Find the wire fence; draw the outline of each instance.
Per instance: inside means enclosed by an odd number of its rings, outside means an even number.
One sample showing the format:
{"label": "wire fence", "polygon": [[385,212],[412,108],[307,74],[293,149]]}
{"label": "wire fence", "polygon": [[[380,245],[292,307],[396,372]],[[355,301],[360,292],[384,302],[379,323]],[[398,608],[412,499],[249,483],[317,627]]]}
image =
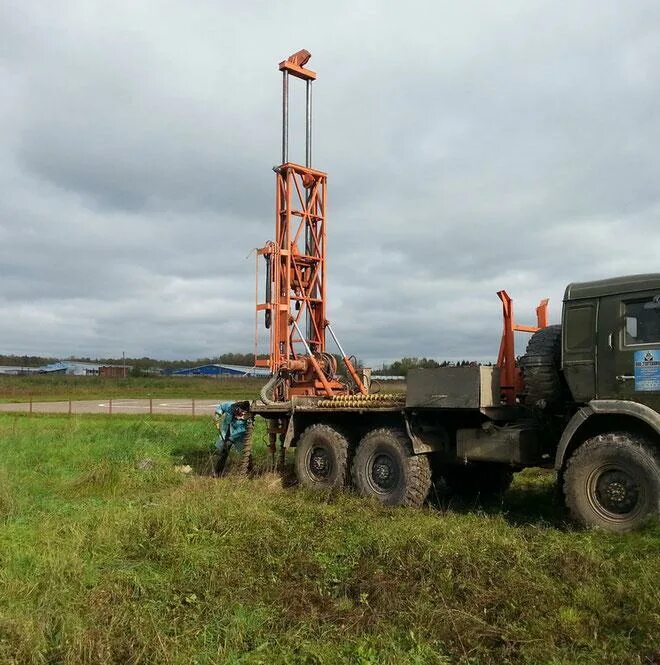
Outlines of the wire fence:
{"label": "wire fence", "polygon": [[173,399],[150,397],[141,399],[113,398],[90,400],[76,400],[72,399],[55,401],[37,401],[30,398],[28,402],[5,403],[0,405],[0,412],[15,412],[32,414],[47,413],[53,413],[73,415],[84,414],[100,414],[111,415],[115,414],[156,415],[160,414],[198,416],[211,416],[214,412],[219,400],[188,398],[179,398]]}

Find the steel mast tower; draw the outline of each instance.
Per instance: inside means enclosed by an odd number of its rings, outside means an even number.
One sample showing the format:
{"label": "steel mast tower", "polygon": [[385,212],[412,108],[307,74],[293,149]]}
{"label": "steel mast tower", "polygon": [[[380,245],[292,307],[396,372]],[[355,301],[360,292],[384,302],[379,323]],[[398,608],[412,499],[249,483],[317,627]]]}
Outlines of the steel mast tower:
{"label": "steel mast tower", "polygon": [[[274,375],[279,374],[282,378],[274,398],[284,401],[295,395],[326,396],[367,391],[352,364],[339,343],[326,317],[326,230],[327,174],[312,168],[312,86],[317,74],[305,67],[311,56],[307,50],[300,50],[278,65],[283,77],[282,102],[282,163],[274,169],[276,176],[276,226],[275,239],[256,252],[264,257],[266,264],[265,302],[257,303],[257,312],[264,311],[265,325],[270,331],[269,360],[255,360],[256,366],[267,366]],[[305,138],[305,166],[289,162],[289,85],[291,76],[304,81],[306,89]],[[337,379],[335,358],[326,351],[326,328],[335,341],[354,385],[353,390]]]}

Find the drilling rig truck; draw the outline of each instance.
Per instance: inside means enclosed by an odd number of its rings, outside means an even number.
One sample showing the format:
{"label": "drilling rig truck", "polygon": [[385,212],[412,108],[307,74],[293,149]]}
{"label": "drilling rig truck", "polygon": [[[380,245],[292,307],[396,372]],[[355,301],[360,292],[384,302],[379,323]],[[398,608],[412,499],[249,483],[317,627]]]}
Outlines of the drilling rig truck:
{"label": "drilling rig truck", "polygon": [[[311,167],[312,85],[317,75],[306,66],[311,54],[303,49],[279,64],[283,82],[282,163],[276,168],[276,238],[257,251],[265,262],[265,284],[256,309],[269,333],[269,358],[255,362],[270,369],[271,377],[251,406],[251,415],[266,418],[270,450],[295,448],[295,469],[300,485],[320,489],[353,486],[359,493],[391,505],[419,506],[426,500],[433,482],[440,477],[452,491],[488,495],[502,492],[509,486],[514,472],[530,466],[555,469],[568,509],[577,522],[619,532],[630,531],[658,513],[660,501],[660,273],[628,276],[567,285],[564,298],[561,325],[547,325],[547,299],[539,303],[535,327],[516,324],[511,297],[504,291],[499,291],[504,321],[497,365],[415,369],[408,374],[405,395],[370,392],[368,379],[346,354],[326,316],[326,222],[327,174]],[[305,82],[306,102],[305,165],[288,161],[289,83],[292,77]],[[532,333],[524,356],[515,358],[514,332]],[[333,339],[345,368],[345,380],[339,376],[337,357],[326,350],[326,333]]]}

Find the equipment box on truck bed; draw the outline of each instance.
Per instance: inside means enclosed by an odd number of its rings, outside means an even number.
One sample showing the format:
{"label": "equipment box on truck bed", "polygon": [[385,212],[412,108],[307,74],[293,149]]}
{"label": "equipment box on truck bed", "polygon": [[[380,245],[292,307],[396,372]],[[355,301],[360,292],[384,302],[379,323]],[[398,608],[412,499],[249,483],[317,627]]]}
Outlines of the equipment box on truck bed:
{"label": "equipment box on truck bed", "polygon": [[406,407],[413,408],[479,409],[501,405],[499,370],[493,367],[472,366],[444,367],[433,369],[413,369],[408,373],[407,386]]}

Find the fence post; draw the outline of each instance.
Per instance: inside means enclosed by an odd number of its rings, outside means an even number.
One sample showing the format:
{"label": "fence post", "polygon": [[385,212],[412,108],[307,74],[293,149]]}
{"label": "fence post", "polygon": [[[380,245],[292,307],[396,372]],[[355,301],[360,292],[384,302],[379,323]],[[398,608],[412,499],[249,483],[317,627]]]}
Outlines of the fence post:
{"label": "fence post", "polygon": [[70,398],[68,401],[68,415],[70,416],[72,413],[72,402]]}
{"label": "fence post", "polygon": [[31,393],[30,395],[29,410],[29,411],[30,416],[33,412],[33,397]]}
{"label": "fence post", "polygon": [[196,399],[192,398],[192,415],[194,418],[195,414],[195,400]]}
{"label": "fence post", "polygon": [[112,415],[112,399],[109,399],[109,415]]}
{"label": "fence post", "polygon": [[152,415],[153,415],[153,400],[151,396],[149,398],[149,414]]}

